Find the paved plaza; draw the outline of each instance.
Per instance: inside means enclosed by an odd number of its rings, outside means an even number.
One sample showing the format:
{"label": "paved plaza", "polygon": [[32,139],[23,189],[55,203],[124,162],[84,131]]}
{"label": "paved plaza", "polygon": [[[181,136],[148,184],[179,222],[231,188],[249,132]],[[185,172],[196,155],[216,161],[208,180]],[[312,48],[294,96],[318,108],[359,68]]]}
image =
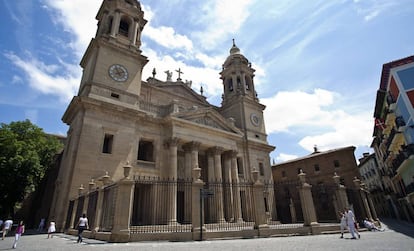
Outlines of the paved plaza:
{"label": "paved plaza", "polygon": [[[170,242],[166,241],[158,242],[113,243],[109,243],[85,238],[83,243],[80,244],[76,243],[76,236],[72,236],[64,234],[57,234],[53,239],[47,239],[47,234],[33,234],[27,233],[20,239],[16,250],[37,250],[41,251],[52,250],[98,250],[102,251],[111,250],[134,250],[147,251],[164,250],[162,251],[175,250],[185,251],[190,250],[220,250],[231,251],[235,250],[239,251],[246,250],[321,250],[326,251],[331,250],[340,251],[359,250],[368,251],[395,250],[397,251],[414,250],[414,225],[404,222],[400,222],[393,220],[386,220],[383,225],[385,232],[362,232],[360,240],[351,240],[348,233],[344,239],[340,239],[338,234],[327,234],[312,236],[301,236],[279,237],[247,239],[216,240],[180,242]],[[10,235],[4,240],[0,241],[0,250],[13,250],[11,247],[15,237]]]}

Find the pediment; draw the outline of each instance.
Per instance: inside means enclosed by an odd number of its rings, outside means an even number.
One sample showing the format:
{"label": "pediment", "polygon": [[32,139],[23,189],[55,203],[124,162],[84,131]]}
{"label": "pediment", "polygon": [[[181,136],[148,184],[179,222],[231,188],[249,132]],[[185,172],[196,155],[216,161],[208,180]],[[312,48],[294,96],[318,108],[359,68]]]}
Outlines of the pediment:
{"label": "pediment", "polygon": [[187,99],[187,100],[191,101],[191,100],[198,103],[200,102],[208,104],[205,97],[197,93],[186,84],[182,82],[169,82],[165,83],[165,82],[161,84],[157,84],[156,87],[168,92],[173,96],[174,96]]}
{"label": "pediment", "polygon": [[194,110],[192,111],[181,112],[175,115],[175,117],[189,121],[198,124],[228,132],[239,134],[243,134],[234,124],[230,119],[225,118],[220,114],[212,108],[194,108]]}

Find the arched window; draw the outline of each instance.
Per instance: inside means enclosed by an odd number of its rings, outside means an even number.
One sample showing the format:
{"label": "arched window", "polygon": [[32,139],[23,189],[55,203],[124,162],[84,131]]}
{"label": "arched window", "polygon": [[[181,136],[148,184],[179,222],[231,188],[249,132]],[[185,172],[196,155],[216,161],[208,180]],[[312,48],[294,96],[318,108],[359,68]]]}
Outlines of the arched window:
{"label": "arched window", "polygon": [[119,34],[124,36],[128,37],[129,29],[129,22],[127,20],[123,19],[121,19],[119,27]]}
{"label": "arched window", "polygon": [[250,81],[249,77],[246,76],[245,79],[245,84],[246,86],[245,85],[246,90],[250,90]]}
{"label": "arched window", "polygon": [[230,92],[233,91],[233,82],[231,78],[228,80],[228,88]]}
{"label": "arched window", "polygon": [[112,16],[110,17],[109,18],[105,27],[105,31],[103,31],[107,34],[110,34],[112,29],[113,18]]}

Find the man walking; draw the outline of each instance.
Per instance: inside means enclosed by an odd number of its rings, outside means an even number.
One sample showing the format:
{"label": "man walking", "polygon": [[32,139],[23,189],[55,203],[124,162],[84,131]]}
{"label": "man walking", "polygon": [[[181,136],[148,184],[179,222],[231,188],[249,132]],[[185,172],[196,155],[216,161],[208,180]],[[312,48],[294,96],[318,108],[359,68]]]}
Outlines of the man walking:
{"label": "man walking", "polygon": [[351,234],[352,238],[350,239],[356,239],[356,233],[358,236],[359,239],[360,237],[359,231],[358,233],[355,228],[355,223],[356,223],[354,214],[352,210],[348,207],[346,208],[345,209],[345,214],[347,221],[348,229]]}

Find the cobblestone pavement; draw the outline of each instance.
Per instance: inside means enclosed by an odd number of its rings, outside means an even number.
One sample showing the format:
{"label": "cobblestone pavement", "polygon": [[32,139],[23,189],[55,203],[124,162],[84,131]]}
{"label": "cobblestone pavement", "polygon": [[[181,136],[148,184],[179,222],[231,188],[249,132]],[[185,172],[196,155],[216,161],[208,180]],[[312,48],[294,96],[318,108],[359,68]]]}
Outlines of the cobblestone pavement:
{"label": "cobblestone pavement", "polygon": [[[101,251],[118,250],[139,250],[150,251],[161,250],[165,251],[172,250],[178,250],[182,251],[193,250],[223,250],[227,251],[258,250],[321,250],[326,251],[330,250],[341,251],[358,250],[371,251],[393,250],[397,251],[414,250],[414,224],[399,222],[392,220],[384,221],[383,227],[386,229],[382,232],[361,232],[361,239],[355,240],[350,240],[350,234],[347,233],[344,239],[340,239],[338,234],[328,234],[312,236],[300,236],[244,239],[218,240],[179,242],[170,242],[166,241],[160,242],[113,243],[109,243],[85,238],[83,243],[79,244],[75,242],[77,237],[63,234],[57,234],[53,239],[47,239],[47,234],[24,234],[19,241],[17,250],[40,250],[44,251],[51,250],[97,250]],[[9,236],[4,240],[0,240],[0,250],[10,250],[14,240],[14,236]]]}

